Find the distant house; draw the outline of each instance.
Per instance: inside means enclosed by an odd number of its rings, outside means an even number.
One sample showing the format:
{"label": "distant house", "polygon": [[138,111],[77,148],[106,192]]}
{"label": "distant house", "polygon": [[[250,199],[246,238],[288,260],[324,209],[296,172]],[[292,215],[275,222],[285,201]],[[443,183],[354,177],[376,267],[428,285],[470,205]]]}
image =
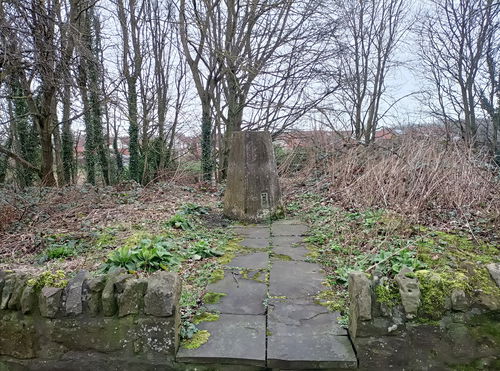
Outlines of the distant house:
{"label": "distant house", "polygon": [[[323,147],[327,146],[338,145],[357,142],[355,139],[352,131],[344,131],[322,130],[296,130],[282,133],[275,138],[275,142],[285,148],[309,147],[314,146]],[[375,141],[386,140],[390,140],[401,134],[401,130],[386,128],[382,128],[375,133]]]}
{"label": "distant house", "polygon": [[[126,166],[128,164],[130,155],[129,150],[129,138],[126,136],[120,136],[117,141],[118,149],[122,156],[123,162]],[[85,157],[85,142],[86,138],[85,135],[79,135],[77,138],[77,142],[75,147],[76,149],[76,154],[78,162],[83,162]],[[111,154],[114,154],[113,143],[113,138],[110,138],[110,141],[108,145],[109,150]]]}

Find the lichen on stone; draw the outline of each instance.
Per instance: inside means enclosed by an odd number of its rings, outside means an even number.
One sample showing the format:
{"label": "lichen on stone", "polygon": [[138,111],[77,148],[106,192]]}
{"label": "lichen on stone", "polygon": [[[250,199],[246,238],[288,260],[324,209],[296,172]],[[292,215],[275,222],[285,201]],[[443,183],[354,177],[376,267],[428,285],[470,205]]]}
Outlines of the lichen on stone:
{"label": "lichen on stone", "polygon": [[206,343],[211,335],[209,331],[203,330],[202,330],[197,332],[189,339],[186,339],[181,342],[181,346],[186,349],[196,349]]}
{"label": "lichen on stone", "polygon": [[203,297],[203,302],[207,304],[216,304],[220,301],[222,297],[227,296],[227,294],[223,293],[211,292],[207,292]]}

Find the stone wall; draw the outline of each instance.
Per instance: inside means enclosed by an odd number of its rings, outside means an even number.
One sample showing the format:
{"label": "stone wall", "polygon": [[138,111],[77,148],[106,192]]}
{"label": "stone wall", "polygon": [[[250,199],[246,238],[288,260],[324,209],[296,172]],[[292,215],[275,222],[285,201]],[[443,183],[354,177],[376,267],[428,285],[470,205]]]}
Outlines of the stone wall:
{"label": "stone wall", "polygon": [[93,276],[82,270],[69,282],[59,281],[55,287],[44,286],[44,282],[36,281],[21,273],[9,272],[0,272],[0,370],[151,370],[172,368],[178,343],[180,282],[177,275],[169,272],[157,272],[146,278],[137,278],[120,269],[106,275]]}
{"label": "stone wall", "polygon": [[[499,282],[495,283],[494,271],[499,268],[499,264],[493,264],[488,267],[492,275],[484,278],[491,281],[485,283],[488,289],[474,288],[463,289],[459,283],[447,284],[440,282],[443,278],[427,271],[415,272],[405,268],[392,280],[357,272],[351,273],[349,279],[350,313],[349,332],[355,346],[360,370],[496,370],[500,369],[500,295]],[[430,277],[433,286],[428,284],[426,277]],[[460,276],[456,274],[453,278],[460,280]],[[439,288],[432,292],[433,287]]]}

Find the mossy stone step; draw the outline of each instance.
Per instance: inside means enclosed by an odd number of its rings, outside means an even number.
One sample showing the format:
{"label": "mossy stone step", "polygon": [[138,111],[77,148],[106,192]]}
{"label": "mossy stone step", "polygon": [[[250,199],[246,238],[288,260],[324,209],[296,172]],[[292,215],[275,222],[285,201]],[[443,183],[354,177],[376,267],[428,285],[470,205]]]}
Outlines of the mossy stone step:
{"label": "mossy stone step", "polygon": [[266,319],[265,315],[243,315],[221,314],[219,320],[212,322],[204,322],[199,325],[200,331],[207,331],[210,335],[207,342],[194,349],[186,349],[181,347],[178,352],[176,358],[177,362],[220,364],[245,365],[260,367],[265,367],[266,363]]}

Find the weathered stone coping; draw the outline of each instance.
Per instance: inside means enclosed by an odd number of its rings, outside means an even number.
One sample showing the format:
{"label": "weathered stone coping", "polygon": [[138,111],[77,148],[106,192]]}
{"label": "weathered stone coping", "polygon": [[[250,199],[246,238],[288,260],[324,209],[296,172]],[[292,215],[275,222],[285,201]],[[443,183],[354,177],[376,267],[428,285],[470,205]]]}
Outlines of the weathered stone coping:
{"label": "weathered stone coping", "polygon": [[[165,364],[173,361],[178,346],[179,304],[181,285],[179,277],[174,273],[159,271],[146,278],[138,278],[121,269],[105,275],[91,276],[87,271],[80,271],[63,287],[38,287],[24,273],[0,271],[0,365],[18,361],[31,365],[28,369],[46,363],[73,360],[85,363],[85,358],[98,359],[97,364],[103,364],[126,361],[139,364],[145,370],[152,364]],[[86,355],[82,361],[82,351]]]}

